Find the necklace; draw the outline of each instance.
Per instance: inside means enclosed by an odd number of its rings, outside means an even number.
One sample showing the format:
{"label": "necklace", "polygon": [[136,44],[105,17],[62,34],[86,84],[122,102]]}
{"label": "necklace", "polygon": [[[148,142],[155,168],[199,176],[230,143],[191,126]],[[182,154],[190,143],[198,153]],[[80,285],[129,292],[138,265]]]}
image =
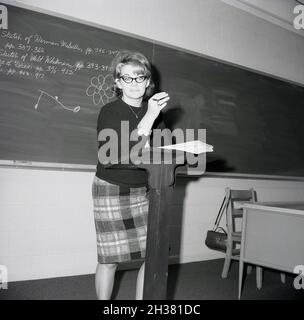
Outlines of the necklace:
{"label": "necklace", "polygon": [[140,109],[138,113],[135,112],[129,104],[127,104],[129,108],[135,116],[138,120],[138,118],[142,110],[142,107],[139,107],[139,109]]}

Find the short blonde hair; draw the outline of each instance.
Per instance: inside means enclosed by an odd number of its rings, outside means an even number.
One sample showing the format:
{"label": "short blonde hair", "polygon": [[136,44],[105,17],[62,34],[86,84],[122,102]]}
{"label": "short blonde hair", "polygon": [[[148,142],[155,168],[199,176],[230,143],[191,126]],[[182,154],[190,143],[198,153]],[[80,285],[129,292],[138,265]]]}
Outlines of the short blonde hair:
{"label": "short blonde hair", "polygon": [[149,80],[149,85],[146,89],[144,98],[151,96],[154,90],[155,85],[152,79],[152,71],[150,63],[146,57],[142,54],[138,52],[126,50],[122,50],[116,55],[111,64],[112,73],[114,80],[113,89],[117,96],[121,96],[122,92],[120,88],[117,87],[115,80],[120,78],[121,74],[121,68],[125,65],[131,65],[139,68],[138,74],[142,74],[146,76]]}

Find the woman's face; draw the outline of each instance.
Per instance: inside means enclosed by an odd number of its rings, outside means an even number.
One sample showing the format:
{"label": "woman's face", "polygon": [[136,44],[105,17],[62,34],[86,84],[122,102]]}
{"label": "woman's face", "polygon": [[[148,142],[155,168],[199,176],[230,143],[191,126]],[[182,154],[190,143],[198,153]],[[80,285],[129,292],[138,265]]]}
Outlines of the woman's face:
{"label": "woman's face", "polygon": [[123,98],[126,100],[135,100],[142,99],[145,93],[146,89],[149,85],[149,79],[145,79],[145,80],[139,83],[134,79],[133,79],[131,83],[127,83],[122,79],[125,78],[130,77],[134,78],[138,78],[137,80],[143,80],[139,78],[137,77],[144,76],[146,75],[141,72],[140,73],[140,68],[136,66],[130,65],[132,64],[126,64],[128,65],[124,65],[121,69],[121,77],[118,79],[116,79],[117,86],[122,90]]}

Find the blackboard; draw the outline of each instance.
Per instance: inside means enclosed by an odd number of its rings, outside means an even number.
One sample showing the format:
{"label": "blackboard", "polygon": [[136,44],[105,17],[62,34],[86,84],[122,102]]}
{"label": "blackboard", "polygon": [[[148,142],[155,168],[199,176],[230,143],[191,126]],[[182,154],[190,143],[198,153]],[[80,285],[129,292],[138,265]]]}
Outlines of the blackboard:
{"label": "blackboard", "polygon": [[21,8],[8,5],[9,30],[0,30],[0,162],[5,164],[18,162],[45,163],[52,167],[96,166],[97,160],[96,124],[98,114],[103,105],[115,98],[110,88],[111,80],[109,68],[112,59],[120,49],[137,50],[146,55],[152,62],[158,89],[167,91],[171,98],[164,114],[165,119],[171,128],[194,129],[207,128],[207,143],[214,145],[214,153],[208,158],[207,171],[234,174],[297,176],[304,176],[304,147],[303,143],[304,129],[302,122],[304,115],[304,87],[236,66],[150,41],[98,27]]}

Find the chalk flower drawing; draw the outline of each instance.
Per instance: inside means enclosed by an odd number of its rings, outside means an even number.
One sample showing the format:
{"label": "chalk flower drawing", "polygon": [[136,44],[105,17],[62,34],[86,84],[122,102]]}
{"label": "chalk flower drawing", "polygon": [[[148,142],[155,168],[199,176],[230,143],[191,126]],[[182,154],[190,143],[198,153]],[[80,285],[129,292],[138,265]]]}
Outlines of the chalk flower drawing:
{"label": "chalk flower drawing", "polygon": [[110,101],[108,100],[114,97],[114,92],[112,89],[113,79],[112,75],[108,74],[109,75],[104,76],[101,74],[97,77],[95,76],[91,78],[89,87],[86,90],[87,97],[88,96],[92,96],[93,101],[94,105],[99,105],[100,103],[104,105]]}

